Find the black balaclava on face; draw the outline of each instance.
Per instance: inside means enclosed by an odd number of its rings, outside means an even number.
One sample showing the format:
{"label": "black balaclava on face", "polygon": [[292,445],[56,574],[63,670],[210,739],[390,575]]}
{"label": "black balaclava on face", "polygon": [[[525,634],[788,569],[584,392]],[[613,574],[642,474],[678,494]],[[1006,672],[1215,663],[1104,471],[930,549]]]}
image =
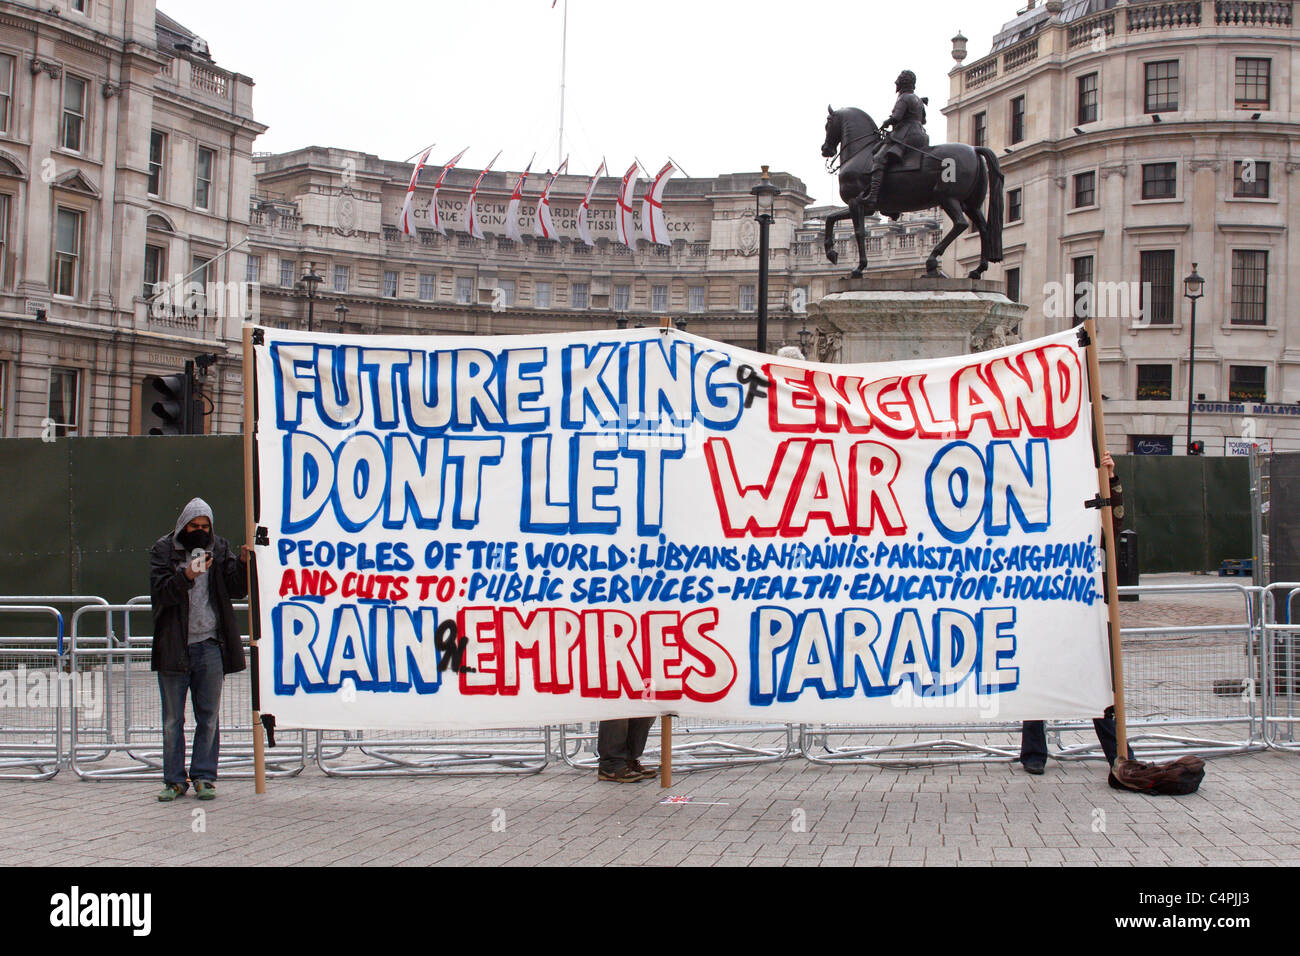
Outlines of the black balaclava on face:
{"label": "black balaclava on face", "polygon": [[211,544],[212,537],[211,532],[199,529],[183,530],[176,535],[177,540],[186,550],[205,549]]}

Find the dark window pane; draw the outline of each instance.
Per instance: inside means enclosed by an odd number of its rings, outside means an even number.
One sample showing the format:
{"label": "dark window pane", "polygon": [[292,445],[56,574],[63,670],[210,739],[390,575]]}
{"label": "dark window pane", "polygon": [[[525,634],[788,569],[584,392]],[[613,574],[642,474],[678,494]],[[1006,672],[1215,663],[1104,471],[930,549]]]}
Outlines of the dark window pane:
{"label": "dark window pane", "polygon": [[987,116],[985,112],[981,112],[974,115],[973,138],[973,143],[976,147],[987,146]]}
{"label": "dark window pane", "polygon": [[1152,62],[1145,65],[1145,113],[1155,113],[1165,111],[1174,111],[1178,110],[1179,64],[1177,60]]}
{"label": "dark window pane", "polygon": [[1013,302],[1020,302],[1020,268],[1010,268],[1005,270],[1006,295],[1009,300]]}
{"label": "dark window pane", "polygon": [[1137,390],[1136,399],[1141,400],[1167,400],[1172,398],[1172,366],[1167,364],[1159,365],[1138,365]]}
{"label": "dark window pane", "polygon": [[1094,256],[1088,256],[1076,257],[1071,260],[1074,286],[1074,317],[1078,320],[1083,320],[1093,315],[1095,298],[1093,285],[1094,277]]}
{"label": "dark window pane", "polygon": [[1268,253],[1264,250],[1234,250],[1232,264],[1232,282],[1231,323],[1236,324],[1247,324],[1262,325],[1266,323],[1267,262]]}
{"label": "dark window pane", "polygon": [[1230,365],[1229,401],[1266,403],[1266,368],[1262,366],[1242,366]]}
{"label": "dark window pane", "polygon": [[1023,140],[1025,135],[1025,96],[1020,96],[1012,99],[1011,103],[1010,142],[1014,144]]}
{"label": "dark window pane", "polygon": [[1174,198],[1176,194],[1177,178],[1177,163],[1143,164],[1142,199]]}
{"label": "dark window pane", "polygon": [[1074,204],[1075,208],[1091,206],[1095,204],[1096,172],[1091,171],[1074,175]]}
{"label": "dark window pane", "polygon": [[1010,190],[1007,194],[1007,222],[1013,222],[1021,221],[1022,216],[1022,190],[1019,188]]}
{"label": "dark window pane", "polygon": [[1143,312],[1145,319],[1152,324],[1173,324],[1174,284],[1174,266],[1175,254],[1173,250],[1144,251],[1140,254]]}
{"label": "dark window pane", "polygon": [[1077,115],[1077,123],[1081,125],[1096,121],[1098,117],[1098,73],[1091,73],[1078,78]]}
{"label": "dark window pane", "polygon": [[1236,59],[1235,98],[1238,106],[1268,109],[1270,105],[1271,60],[1264,58],[1250,58],[1240,57]]}
{"label": "dark window pane", "polygon": [[1252,160],[1234,162],[1234,196],[1241,198],[1267,198],[1270,194],[1270,164],[1266,162],[1259,162]]}
{"label": "dark window pane", "polygon": [[162,132],[155,130],[151,131],[147,192],[151,195],[160,195],[165,138]]}

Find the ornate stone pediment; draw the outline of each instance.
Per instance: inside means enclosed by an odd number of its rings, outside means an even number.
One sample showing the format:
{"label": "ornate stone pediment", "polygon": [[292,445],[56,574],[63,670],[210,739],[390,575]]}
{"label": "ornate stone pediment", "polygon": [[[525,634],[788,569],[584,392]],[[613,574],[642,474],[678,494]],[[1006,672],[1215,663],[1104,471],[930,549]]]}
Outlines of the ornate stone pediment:
{"label": "ornate stone pediment", "polygon": [[58,188],[91,196],[95,198],[100,198],[101,194],[99,189],[79,170],[73,169],[55,177],[51,185]]}
{"label": "ornate stone pediment", "polygon": [[6,151],[0,150],[0,176],[10,176],[25,180],[28,174],[25,166],[18,157]]}

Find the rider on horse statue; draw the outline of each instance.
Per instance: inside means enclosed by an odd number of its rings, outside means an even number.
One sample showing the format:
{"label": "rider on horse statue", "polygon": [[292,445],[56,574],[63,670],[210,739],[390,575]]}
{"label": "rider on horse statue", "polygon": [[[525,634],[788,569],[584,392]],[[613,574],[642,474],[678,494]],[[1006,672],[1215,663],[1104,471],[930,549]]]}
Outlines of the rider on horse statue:
{"label": "rider on horse statue", "polygon": [[926,120],[925,104],[929,101],[915,95],[916,77],[911,70],[903,70],[896,79],[896,89],[899,95],[891,115],[880,126],[881,132],[892,126],[894,131],[875,152],[870,189],[864,200],[866,214],[877,212],[882,181],[888,168],[908,158],[907,154],[912,153],[919,159],[920,151],[929,147],[929,139],[924,128]]}

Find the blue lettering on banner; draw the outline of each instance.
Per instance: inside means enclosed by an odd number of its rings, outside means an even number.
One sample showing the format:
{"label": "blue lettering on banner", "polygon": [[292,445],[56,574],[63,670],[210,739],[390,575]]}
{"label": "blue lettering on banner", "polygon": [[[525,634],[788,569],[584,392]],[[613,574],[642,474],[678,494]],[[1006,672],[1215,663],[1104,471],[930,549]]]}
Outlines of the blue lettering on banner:
{"label": "blue lettering on banner", "polygon": [[382,513],[382,526],[393,529],[404,527],[407,514],[414,514],[416,527],[433,530],[440,526],[446,484],[443,469],[450,468],[455,476],[452,527],[473,528],[479,519],[485,469],[500,463],[504,453],[503,437],[412,438],[403,434],[378,435],[368,432],[354,432],[332,452],[321,438],[303,431],[288,432],[282,440],[285,470],[281,532],[292,535],[311,528],[329,503],[341,528],[356,533]]}
{"label": "blue lettering on banner", "polygon": [[373,604],[365,608],[349,603],[335,606],[323,628],[315,609],[296,600],[280,603],[271,609],[272,647],[276,694],[292,694],[297,687],[309,693],[332,693],[339,690],[345,677],[353,680],[358,690],[436,692],[440,683],[439,659],[436,638],[439,614],[435,608]]}
{"label": "blue lettering on banner", "polygon": [[779,604],[756,607],[751,616],[750,651],[750,703],[761,706],[794,701],[810,689],[821,699],[890,696],[906,685],[920,696],[950,696],[970,681],[978,695],[1002,694],[1019,687],[1019,668],[1008,665],[1016,650],[1015,624],[1016,614],[1014,607],[986,607],[972,615],[955,608],[941,607],[932,614],[927,628],[916,608],[903,608],[886,623],[871,609],[848,607],[837,610],[831,623],[821,608],[797,612]]}
{"label": "blue lettering on banner", "polygon": [[1026,453],[1023,460],[1009,441],[991,441],[983,452],[967,441],[952,441],[938,450],[925,474],[925,495],[928,512],[937,530],[950,541],[959,544],[968,540],[982,521],[986,535],[1007,535],[1011,530],[1010,514],[1014,513],[1020,528],[1026,531],[1044,531],[1050,523],[1051,479],[1047,439],[1032,439],[1026,443]]}

